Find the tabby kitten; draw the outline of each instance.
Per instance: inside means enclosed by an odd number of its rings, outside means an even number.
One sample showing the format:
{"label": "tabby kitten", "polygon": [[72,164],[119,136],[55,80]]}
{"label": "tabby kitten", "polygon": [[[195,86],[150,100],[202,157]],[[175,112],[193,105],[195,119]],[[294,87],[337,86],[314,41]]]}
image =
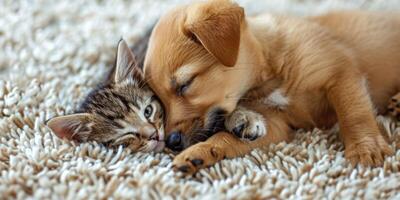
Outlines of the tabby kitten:
{"label": "tabby kitten", "polygon": [[127,45],[125,41],[121,40],[118,45],[116,63],[109,79],[104,85],[92,91],[86,98],[77,113],[53,118],[47,122],[48,127],[59,137],[82,142],[91,141],[95,141],[113,146],[123,145],[135,151],[149,152],[152,151],[158,152],[162,151],[165,145],[164,140],[163,115],[163,109],[160,102],[152,91],[144,81],[142,70],[139,67],[132,52]]}

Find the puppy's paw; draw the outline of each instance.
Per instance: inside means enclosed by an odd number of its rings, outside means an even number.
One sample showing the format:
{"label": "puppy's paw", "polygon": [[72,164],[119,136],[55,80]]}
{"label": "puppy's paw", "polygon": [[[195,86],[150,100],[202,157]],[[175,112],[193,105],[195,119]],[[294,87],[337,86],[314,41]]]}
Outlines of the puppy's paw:
{"label": "puppy's paw", "polygon": [[263,116],[253,111],[246,109],[242,107],[238,107],[230,116],[228,116],[225,122],[225,126],[227,130],[234,134],[243,140],[252,141],[267,134],[267,128],[266,123]]}
{"label": "puppy's paw", "polygon": [[222,149],[206,143],[199,143],[192,146],[185,150],[179,154],[174,158],[172,167],[175,171],[179,171],[187,175],[192,175],[196,173],[200,169],[208,167],[216,163],[221,160],[225,157],[224,153]]}
{"label": "puppy's paw", "polygon": [[400,120],[400,93],[392,97],[389,103],[388,108],[389,115],[398,120]]}
{"label": "puppy's paw", "polygon": [[352,144],[345,148],[345,156],[350,162],[354,166],[358,164],[365,166],[371,166],[375,167],[378,166],[382,166],[384,161],[384,157],[387,156],[393,155],[394,152],[386,142],[381,135],[376,136],[368,136],[362,139],[362,141],[357,143]]}

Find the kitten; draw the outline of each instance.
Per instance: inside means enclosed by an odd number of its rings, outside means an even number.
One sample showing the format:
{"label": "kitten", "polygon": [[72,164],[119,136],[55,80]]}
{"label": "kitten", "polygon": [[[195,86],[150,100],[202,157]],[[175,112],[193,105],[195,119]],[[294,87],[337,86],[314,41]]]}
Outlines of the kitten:
{"label": "kitten", "polygon": [[88,95],[76,113],[68,115],[53,118],[47,122],[48,127],[60,138],[65,138],[82,142],[91,141],[95,141],[113,146],[123,145],[135,151],[149,152],[152,151],[159,152],[163,150],[164,145],[163,109],[160,102],[150,88],[144,81],[142,70],[138,65],[132,52],[127,45],[125,41],[121,40],[118,45],[116,63],[105,84],[94,90]]}

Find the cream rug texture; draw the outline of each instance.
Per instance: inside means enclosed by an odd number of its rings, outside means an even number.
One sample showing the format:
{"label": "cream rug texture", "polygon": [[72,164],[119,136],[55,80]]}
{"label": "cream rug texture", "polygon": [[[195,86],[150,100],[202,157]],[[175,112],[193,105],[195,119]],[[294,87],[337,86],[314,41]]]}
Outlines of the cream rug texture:
{"label": "cream rug texture", "polygon": [[[75,0],[71,1],[45,0],[0,0],[0,199],[212,199],[400,199],[400,130],[392,120],[380,118],[388,133],[392,147],[396,149],[395,155],[386,158],[384,166],[380,168],[352,168],[344,159],[343,148],[334,131],[321,134],[319,130],[306,133],[298,133],[295,140],[289,144],[282,143],[254,151],[245,157],[223,161],[211,168],[202,170],[195,177],[183,179],[171,170],[171,156],[164,154],[133,153],[121,148],[112,150],[95,143],[75,144],[55,138],[43,122],[54,116],[72,112],[85,95],[93,88],[112,65],[118,40],[123,36],[131,46],[159,16],[173,6],[187,2],[174,0]],[[400,10],[400,0],[330,0],[326,1],[306,0],[240,0],[249,13],[268,11],[301,15],[309,15],[336,9]]]}

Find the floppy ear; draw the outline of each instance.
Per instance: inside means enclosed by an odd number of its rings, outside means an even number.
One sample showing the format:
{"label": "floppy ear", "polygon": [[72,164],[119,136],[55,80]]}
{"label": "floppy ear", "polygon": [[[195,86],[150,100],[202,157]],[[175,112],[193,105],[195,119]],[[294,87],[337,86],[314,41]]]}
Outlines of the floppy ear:
{"label": "floppy ear", "polygon": [[90,120],[90,114],[86,113],[81,113],[77,114],[73,114],[64,116],[55,117],[51,119],[46,123],[49,128],[60,138],[65,138],[69,140],[86,141],[89,135],[92,131]]}
{"label": "floppy ear", "polygon": [[143,75],[142,71],[137,65],[137,63],[134,54],[123,39],[121,39],[118,44],[116,61],[114,75],[114,83],[119,83],[123,81],[128,78],[129,78],[136,81],[136,82],[144,80],[143,79]]}
{"label": "floppy ear", "polygon": [[243,8],[228,0],[215,0],[200,5],[192,10],[188,10],[185,26],[185,32],[190,37],[195,37],[204,47],[211,54],[225,66],[234,66],[238,56],[240,41],[240,32],[241,26],[244,16],[244,12]]}

